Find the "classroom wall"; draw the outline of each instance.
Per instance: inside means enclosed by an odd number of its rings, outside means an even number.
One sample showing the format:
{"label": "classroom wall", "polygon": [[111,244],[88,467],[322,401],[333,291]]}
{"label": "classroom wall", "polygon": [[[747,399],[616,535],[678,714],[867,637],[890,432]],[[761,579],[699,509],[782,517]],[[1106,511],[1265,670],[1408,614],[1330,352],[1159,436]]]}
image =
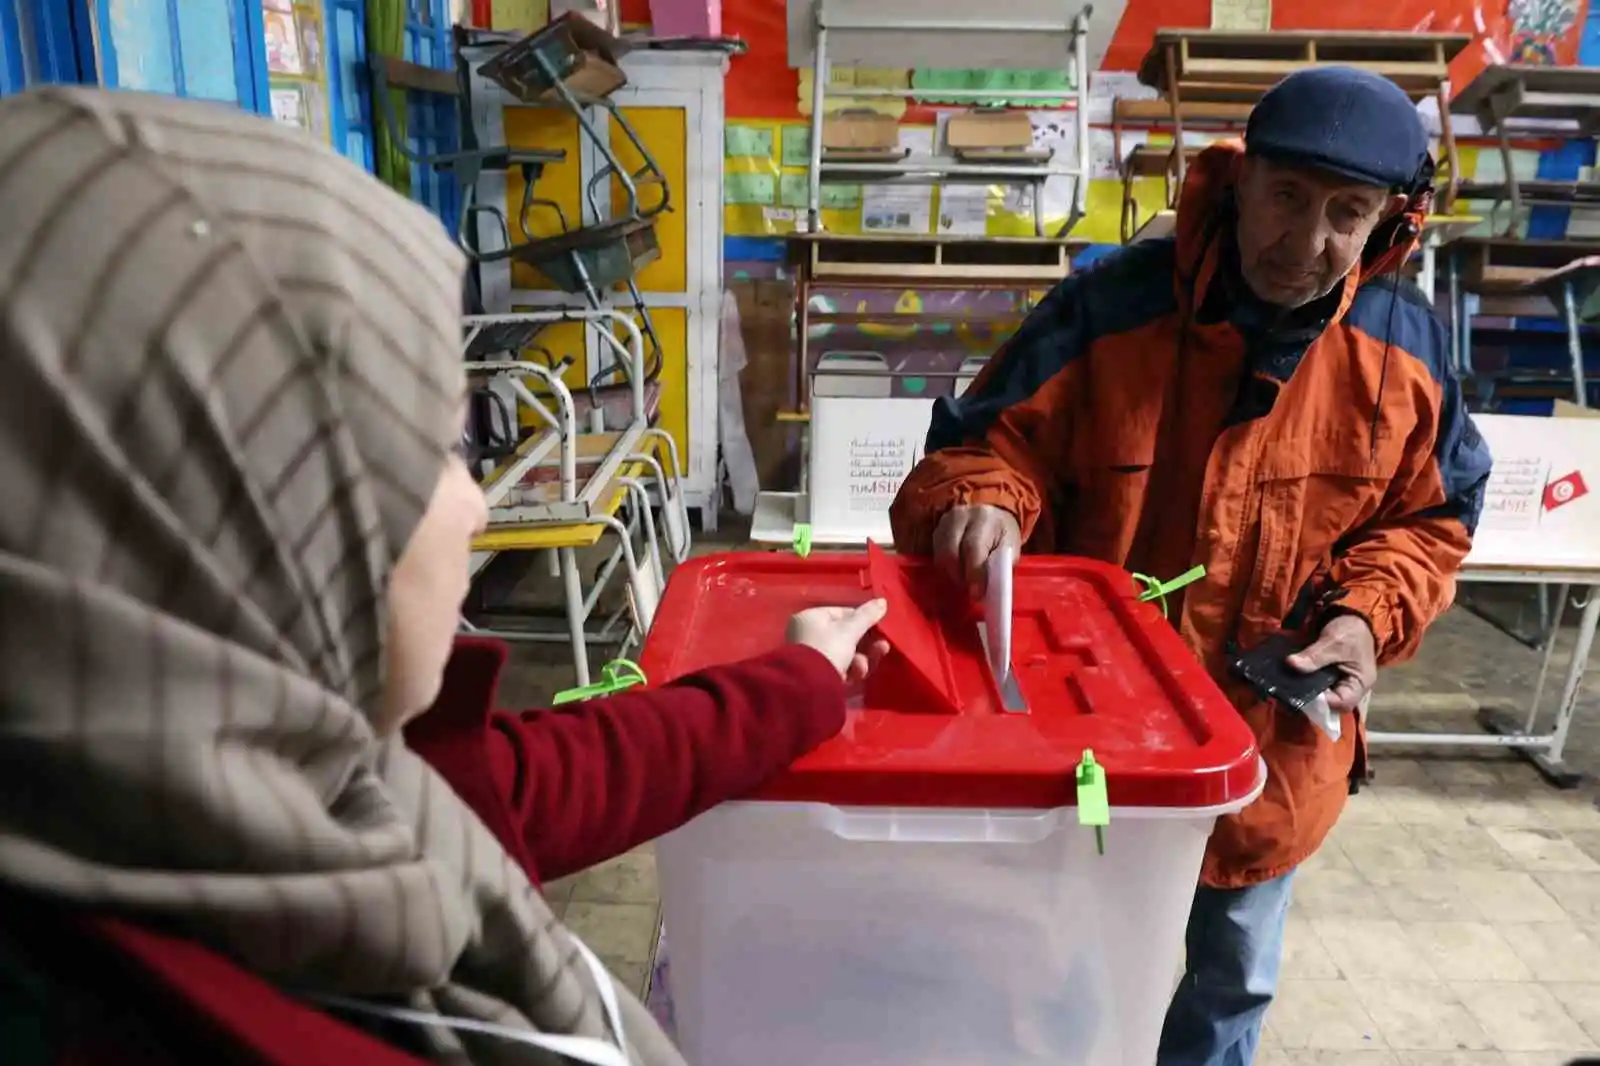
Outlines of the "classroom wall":
{"label": "classroom wall", "polygon": [[[1588,0],[1548,0],[1544,3],[1519,5],[1528,11],[1522,22],[1512,20],[1507,1],[1455,0],[1351,0],[1342,4],[1321,0],[1275,0],[1270,6],[1272,30],[1346,30],[1473,33],[1477,40],[1452,66],[1452,79],[1463,86],[1485,65],[1498,60],[1576,62],[1579,32],[1588,10]],[[795,103],[799,74],[787,67],[785,0],[741,0],[723,5],[724,34],[745,39],[750,51],[732,62],[727,87],[729,117],[786,119],[796,114]],[[1127,0],[1101,69],[1109,71],[1135,71],[1159,28],[1207,27],[1211,24],[1212,0]],[[648,21],[648,0],[623,0],[622,14]]]}
{"label": "classroom wall", "polygon": [[[722,5],[724,34],[744,40],[747,52],[731,60],[726,86],[727,138],[724,226],[731,239],[778,237],[793,231],[796,215],[804,212],[804,161],[801,151],[809,107],[808,73],[788,66],[786,0],[741,0]],[[1275,0],[1269,5],[1271,29],[1471,33],[1474,41],[1452,64],[1452,82],[1463,86],[1493,61],[1574,64],[1587,49],[1590,61],[1600,62],[1600,23],[1590,24],[1588,0],[1555,0],[1512,4],[1507,0],[1372,0],[1339,4],[1318,0]],[[1009,188],[947,193],[961,203],[945,203],[936,188],[895,200],[860,186],[834,186],[825,188],[824,222],[833,232],[874,231],[868,220],[910,216],[915,229],[1001,236],[1032,233],[1030,205]],[[1090,93],[1109,98],[1117,75],[1136,70],[1158,28],[1211,26],[1214,0],[1127,0],[1100,68],[1091,74]],[[1116,166],[1130,145],[1113,146],[1110,129],[1098,124],[1091,134],[1087,215],[1076,224],[1072,235],[1098,244],[1120,241],[1122,192]],[[1570,178],[1595,161],[1592,141],[1572,144],[1531,143],[1514,152],[1513,166],[1527,177]],[[1533,237],[1561,236],[1569,232],[1600,232],[1600,219],[1575,218],[1564,209],[1540,208],[1519,222],[1519,231]],[[532,29],[548,19],[548,0],[488,0],[495,27]],[[1500,155],[1467,138],[1461,151],[1462,177],[1492,179],[1504,170]],[[909,102],[893,105],[906,140],[930,137],[942,111]],[[1058,179],[1046,192],[1046,220],[1051,227],[1064,220],[1072,182]],[[1161,179],[1141,179],[1134,188],[1142,216],[1164,206],[1165,194]],[[649,0],[620,0],[624,23],[649,23]],[[908,78],[907,70],[835,71],[835,80]],[[1036,113],[1036,138],[1049,138],[1052,116]],[[738,254],[752,254],[742,243]]]}
{"label": "classroom wall", "polygon": [[[788,69],[785,0],[743,0],[724,6],[724,33],[744,39],[749,51],[731,62],[727,83],[728,143],[725,231],[731,238],[780,236],[793,231],[797,212],[803,216],[804,158],[786,150],[792,130],[809,120],[809,72]],[[1463,86],[1489,63],[1500,61],[1576,63],[1588,20],[1587,0],[1562,0],[1520,5],[1515,19],[1506,0],[1398,0],[1388,3],[1327,4],[1324,0],[1278,0],[1270,5],[1271,28],[1420,32],[1468,32],[1475,40],[1452,65],[1452,82]],[[914,231],[981,233],[988,236],[1022,235],[1033,231],[1031,208],[1015,191],[998,185],[982,192],[982,223],[973,222],[979,208],[967,201],[958,213],[947,210],[938,189],[905,193],[883,208],[887,194],[855,186],[832,186],[823,223],[837,233],[873,231],[863,213],[863,197],[870,201],[866,214],[877,217],[910,203]],[[1090,96],[1110,98],[1117,73],[1137,69],[1158,28],[1211,26],[1213,0],[1128,0],[1100,69],[1091,75]],[[1114,147],[1110,127],[1097,123],[1091,134],[1087,215],[1075,225],[1072,235],[1097,244],[1120,241],[1122,192],[1117,163],[1130,142]],[[1516,153],[1514,165],[1529,177],[1576,176],[1577,167],[1593,163],[1593,146],[1532,145]],[[911,103],[898,108],[903,143],[928,134],[939,120],[940,110]],[[1480,152],[1470,139],[1461,152],[1463,177],[1493,178],[1503,167],[1497,152]],[[1571,212],[1543,207],[1521,222],[1522,230],[1536,236],[1564,234]],[[1161,179],[1142,179],[1133,186],[1142,218],[1164,206],[1165,194]],[[1045,194],[1047,225],[1065,220],[1071,180],[1058,179]],[[842,85],[854,76],[906,78],[908,71],[838,71],[834,81]],[[1052,115],[1035,111],[1036,146],[1048,144]],[[624,15],[648,4],[623,4]]]}

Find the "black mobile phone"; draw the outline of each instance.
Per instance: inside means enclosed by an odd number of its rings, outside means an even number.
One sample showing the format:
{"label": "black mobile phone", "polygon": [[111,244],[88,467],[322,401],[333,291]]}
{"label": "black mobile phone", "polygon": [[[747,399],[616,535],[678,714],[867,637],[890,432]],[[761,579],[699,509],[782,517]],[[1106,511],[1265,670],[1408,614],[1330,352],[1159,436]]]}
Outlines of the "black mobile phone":
{"label": "black mobile phone", "polygon": [[1337,666],[1324,667],[1310,673],[1302,673],[1287,665],[1286,658],[1308,646],[1297,634],[1281,631],[1268,637],[1250,649],[1236,653],[1230,664],[1232,672],[1250,685],[1263,699],[1274,699],[1297,711],[1303,712],[1311,702],[1337,684],[1343,675]]}

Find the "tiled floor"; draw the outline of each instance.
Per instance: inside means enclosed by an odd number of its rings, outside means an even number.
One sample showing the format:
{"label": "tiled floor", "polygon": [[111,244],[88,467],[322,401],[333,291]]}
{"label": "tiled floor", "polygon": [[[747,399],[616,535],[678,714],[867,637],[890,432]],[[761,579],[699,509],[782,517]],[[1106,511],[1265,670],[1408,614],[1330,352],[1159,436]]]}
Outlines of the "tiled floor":
{"label": "tiled floor", "polygon": [[1511,762],[1381,760],[1379,782],[1353,800],[1331,843],[1300,871],[1288,936],[1280,998],[1270,1011],[1261,1064],[1286,1063],[1557,1064],[1600,1047],[1600,813],[1587,795],[1553,793],[1531,770]]}
{"label": "tiled floor", "polygon": [[602,958],[615,976],[642,994],[646,991],[659,925],[659,901],[653,852],[647,847],[578,875],[546,886],[546,895],[556,914]]}
{"label": "tiled floor", "polygon": [[[1298,875],[1279,999],[1270,1012],[1259,1064],[1267,1066],[1560,1066],[1576,1056],[1600,1054],[1600,814],[1593,789],[1557,793],[1529,766],[1507,754],[1402,748],[1375,752],[1377,782],[1354,799],[1331,841]],[[1436,625],[1418,662],[1384,674],[1372,717],[1381,730],[1474,731],[1474,704],[1527,698],[1538,657],[1460,609]],[[643,991],[656,939],[658,912],[653,856],[646,849],[547,888],[553,905],[625,981]],[[1600,774],[1600,691],[1585,690],[1569,756],[1578,768]],[[534,703],[568,674],[521,657],[505,698]]]}

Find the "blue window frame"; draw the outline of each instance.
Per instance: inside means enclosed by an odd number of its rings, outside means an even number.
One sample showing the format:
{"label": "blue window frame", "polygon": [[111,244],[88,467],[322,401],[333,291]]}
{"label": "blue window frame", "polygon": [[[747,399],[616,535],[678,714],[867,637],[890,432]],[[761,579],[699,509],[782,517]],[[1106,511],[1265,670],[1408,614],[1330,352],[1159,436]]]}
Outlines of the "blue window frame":
{"label": "blue window frame", "polygon": [[80,32],[85,42],[90,39],[83,0],[0,0],[0,93],[16,92],[37,83],[75,83],[93,80],[93,66],[85,78],[80,60]]}
{"label": "blue window frame", "polygon": [[232,103],[254,112],[271,112],[266,75],[260,0],[209,0],[205,3],[167,0],[0,0],[0,89],[11,91],[33,82],[87,83]]}
{"label": "blue window frame", "polygon": [[[417,64],[452,71],[455,64],[449,0],[408,0],[405,39],[406,59]],[[409,94],[407,121],[408,138],[414,151],[425,156],[457,151],[460,141],[459,118],[454,100],[429,94]],[[451,233],[456,231],[460,207],[459,194],[454,173],[413,166],[411,172],[413,199],[429,207]]]}
{"label": "blue window frame", "polygon": [[24,39],[24,30],[27,14],[22,10],[19,0],[0,0],[0,94],[19,92],[33,81],[27,66],[27,50]]}
{"label": "blue window frame", "polygon": [[[266,115],[271,111],[261,0],[0,0],[0,93],[15,92],[35,82],[87,83],[229,102]],[[366,0],[323,0],[332,142],[338,150],[369,171],[373,169],[374,112],[366,66]],[[454,55],[449,0],[406,0],[405,59],[437,69],[454,69]],[[451,100],[412,93],[406,120],[412,148],[423,156],[456,151],[461,143],[460,117]],[[460,207],[454,175],[414,166],[412,197],[430,208],[453,232]]]}
{"label": "blue window frame", "polygon": [[[262,12],[259,0],[229,0],[200,4],[169,0],[94,0],[99,48],[97,57],[100,83],[110,87],[160,92],[182,97],[234,103],[250,111],[270,113],[265,66]],[[122,56],[138,56],[137,62],[120,62]]]}
{"label": "blue window frame", "polygon": [[324,0],[324,21],[328,53],[331,135],[333,146],[347,157],[370,172],[374,169],[372,116],[369,79],[366,73],[366,0]]}

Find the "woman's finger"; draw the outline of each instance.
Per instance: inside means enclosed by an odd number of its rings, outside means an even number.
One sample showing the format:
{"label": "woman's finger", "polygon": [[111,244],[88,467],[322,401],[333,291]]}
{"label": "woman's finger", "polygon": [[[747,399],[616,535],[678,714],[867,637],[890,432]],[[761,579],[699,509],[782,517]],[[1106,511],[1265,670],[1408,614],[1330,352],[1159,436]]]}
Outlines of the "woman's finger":
{"label": "woman's finger", "polygon": [[866,677],[870,670],[869,662],[866,656],[857,652],[852,658],[851,662],[846,672],[846,680],[852,682],[861,681]]}

